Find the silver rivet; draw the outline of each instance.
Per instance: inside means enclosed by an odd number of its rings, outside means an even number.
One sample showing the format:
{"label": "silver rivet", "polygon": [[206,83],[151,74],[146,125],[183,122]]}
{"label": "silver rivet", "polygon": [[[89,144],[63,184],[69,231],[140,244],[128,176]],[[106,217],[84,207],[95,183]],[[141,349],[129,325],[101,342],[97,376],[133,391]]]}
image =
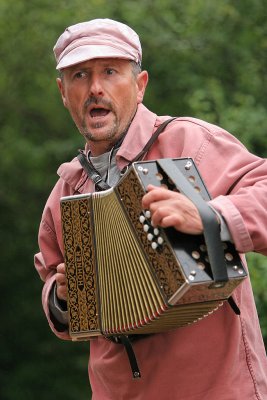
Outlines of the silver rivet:
{"label": "silver rivet", "polygon": [[147,168],[144,168],[142,172],[143,172],[144,175],[147,175],[149,171]]}
{"label": "silver rivet", "polygon": [[225,257],[227,261],[232,261],[233,259],[233,255],[231,253],[227,253],[226,252]]}
{"label": "silver rivet", "polygon": [[219,283],[214,283],[212,286],[212,287],[217,288],[222,288],[224,285],[224,283],[218,282]]}
{"label": "silver rivet", "polygon": [[186,166],[185,164],[185,169],[188,170],[191,168],[192,164],[192,162],[191,161],[187,161]]}

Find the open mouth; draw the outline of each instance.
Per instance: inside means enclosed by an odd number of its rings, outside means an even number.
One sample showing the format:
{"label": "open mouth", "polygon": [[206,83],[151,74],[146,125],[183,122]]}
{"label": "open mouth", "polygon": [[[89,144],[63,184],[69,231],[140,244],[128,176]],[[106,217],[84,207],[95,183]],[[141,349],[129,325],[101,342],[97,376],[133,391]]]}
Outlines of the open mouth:
{"label": "open mouth", "polygon": [[98,107],[94,107],[96,108],[92,108],[89,113],[92,118],[103,117],[104,117],[110,113],[110,110],[104,108]]}

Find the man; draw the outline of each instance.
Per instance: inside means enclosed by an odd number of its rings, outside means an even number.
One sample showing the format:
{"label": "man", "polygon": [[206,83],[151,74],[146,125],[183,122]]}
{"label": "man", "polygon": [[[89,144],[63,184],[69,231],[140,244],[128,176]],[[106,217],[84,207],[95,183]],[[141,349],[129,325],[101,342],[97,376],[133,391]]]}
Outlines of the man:
{"label": "man", "polygon": [[[94,400],[110,399],[219,400],[262,400],[267,398],[267,363],[249,278],[234,291],[233,297],[241,311],[241,316],[235,315],[227,303],[211,315],[195,324],[168,332],[151,335],[132,343],[142,372],[142,379],[132,380],[128,360],[123,346],[101,337],[91,340],[90,349],[89,374]],[[78,129],[86,141],[84,153],[104,182],[113,187],[118,181],[121,172],[142,150],[156,129],[168,117],[160,117],[149,111],[142,103],[148,79],[148,73],[141,70],[141,46],[137,34],[126,25],[107,19],[98,19],[69,27],[57,41],[54,51],[60,76],[57,81],[64,105],[69,111]],[[191,118],[177,118],[169,124],[145,154],[143,159],[193,157],[213,198],[208,204],[217,213],[221,226],[221,238],[231,239],[240,253],[255,251],[267,255],[266,217],[267,213],[267,162],[251,154],[231,135],[219,127]],[[43,297],[43,306],[51,328],[59,338],[69,339],[67,320],[65,267],[63,260],[63,249],[60,214],[60,197],[95,191],[95,186],[76,158],[72,162],[61,165],[58,171],[59,179],[47,201],[42,218],[39,235],[40,252],[35,257],[35,265],[44,282]],[[202,222],[197,209],[192,202],[180,193],[150,186],[143,200],[143,207],[151,211],[153,225],[164,227],[172,226],[178,231],[195,235],[203,232]]]}

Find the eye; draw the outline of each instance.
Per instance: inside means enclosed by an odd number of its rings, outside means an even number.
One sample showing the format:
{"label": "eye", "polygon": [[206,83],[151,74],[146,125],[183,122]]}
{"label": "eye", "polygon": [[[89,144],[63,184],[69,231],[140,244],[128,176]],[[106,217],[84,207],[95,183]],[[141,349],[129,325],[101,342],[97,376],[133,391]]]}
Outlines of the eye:
{"label": "eye", "polygon": [[83,79],[87,77],[87,73],[84,71],[77,71],[76,73],[75,71],[74,78],[77,79]]}
{"label": "eye", "polygon": [[112,68],[106,68],[105,72],[106,72],[107,75],[111,75],[115,74],[116,71]]}

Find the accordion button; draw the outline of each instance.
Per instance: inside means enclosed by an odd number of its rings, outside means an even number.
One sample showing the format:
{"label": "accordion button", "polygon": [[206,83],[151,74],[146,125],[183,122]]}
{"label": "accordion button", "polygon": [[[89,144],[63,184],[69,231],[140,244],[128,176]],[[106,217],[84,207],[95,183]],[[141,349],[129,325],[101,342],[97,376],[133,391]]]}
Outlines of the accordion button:
{"label": "accordion button", "polygon": [[151,213],[148,209],[146,212],[145,210],[145,216],[146,218],[150,218],[151,217]]}
{"label": "accordion button", "polygon": [[154,236],[150,233],[147,235],[147,239],[150,241],[152,241]]}
{"label": "accordion button", "polygon": [[145,221],[145,217],[146,216],[142,215],[139,217],[139,221],[143,224]]}
{"label": "accordion button", "polygon": [[153,250],[154,249],[155,250],[158,246],[159,245],[155,242],[152,242],[151,246]]}
{"label": "accordion button", "polygon": [[149,230],[149,225],[145,224],[144,223],[143,230],[146,232],[150,231]]}
{"label": "accordion button", "polygon": [[158,237],[157,241],[159,245],[162,245],[164,240],[163,239],[162,237]]}
{"label": "accordion button", "polygon": [[159,230],[160,229],[156,228],[154,230],[154,235],[157,235],[155,236],[159,235]]}

